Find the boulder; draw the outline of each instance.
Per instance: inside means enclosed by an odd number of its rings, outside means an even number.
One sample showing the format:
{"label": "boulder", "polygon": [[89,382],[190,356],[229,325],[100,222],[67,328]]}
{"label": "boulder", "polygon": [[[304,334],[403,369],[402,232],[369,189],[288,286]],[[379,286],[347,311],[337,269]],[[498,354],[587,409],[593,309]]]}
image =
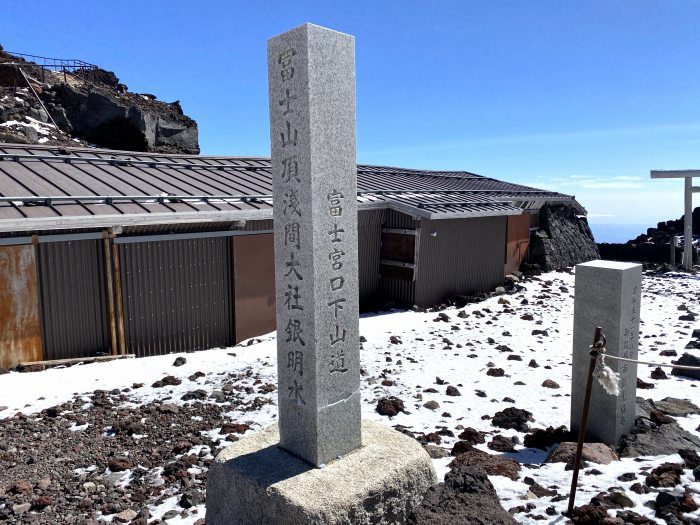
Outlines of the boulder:
{"label": "boulder", "polygon": [[[584,461],[607,465],[614,461],[619,461],[617,454],[607,445],[600,443],[584,443],[582,453],[582,460]],[[573,442],[563,442],[556,448],[551,451],[545,460],[545,463],[549,463],[562,462],[567,463],[575,458],[577,447],[577,443]]]}
{"label": "boulder", "polygon": [[63,126],[89,141],[104,147],[120,150],[194,154],[199,154],[197,125],[195,121],[181,114],[181,108],[148,99],[129,93],[119,96],[114,92],[107,89],[94,89],[90,91],[64,83],[55,86],[56,101],[63,109],[68,125]]}
{"label": "boulder", "polygon": [[472,448],[456,456],[448,465],[451,468],[456,468],[465,465],[477,466],[483,469],[489,475],[496,475],[503,476],[515,481],[519,478],[520,465],[517,461],[497,455],[490,454],[481,450]]}
{"label": "boulder", "polygon": [[485,471],[481,468],[465,464],[453,468],[445,477],[445,481],[428,489],[422,502],[408,518],[407,525],[452,525],[457,523],[468,525],[513,525],[517,523],[513,518],[501,505],[496,492]]}
{"label": "boulder", "polygon": [[668,415],[679,417],[697,413],[699,409],[691,401],[667,397],[659,401],[645,400],[638,397],[637,400],[635,425],[629,433],[623,436],[617,449],[618,454],[622,457],[634,457],[650,455],[668,455],[677,453],[680,449],[691,449],[700,450],[700,439],[674,422],[660,425],[651,420],[651,413],[656,410]]}
{"label": "boulder", "polygon": [[512,407],[508,407],[502,411],[497,412],[492,419],[492,424],[498,427],[508,429],[513,429],[522,432],[528,432],[529,428],[528,421],[532,420],[532,413],[525,410]]}
{"label": "boulder", "polygon": [[[673,364],[685,366],[700,367],[700,356],[686,352]],[[673,375],[686,377],[694,379],[700,379],[700,369],[696,370],[688,370],[674,367],[671,372]]]}

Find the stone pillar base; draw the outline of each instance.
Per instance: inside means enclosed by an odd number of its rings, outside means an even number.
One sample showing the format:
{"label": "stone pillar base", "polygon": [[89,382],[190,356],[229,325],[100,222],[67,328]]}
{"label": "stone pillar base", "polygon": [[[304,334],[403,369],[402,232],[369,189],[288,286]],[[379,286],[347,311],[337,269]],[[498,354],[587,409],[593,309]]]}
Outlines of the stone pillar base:
{"label": "stone pillar base", "polygon": [[335,524],[403,524],[411,510],[420,503],[427,489],[436,483],[436,474],[430,458],[418,442],[394,430],[365,419],[362,423],[362,447],[322,468],[315,468],[278,447],[279,439],[278,428],[276,424],[240,440],[222,451],[211,465],[208,475],[206,501],[206,525]]}

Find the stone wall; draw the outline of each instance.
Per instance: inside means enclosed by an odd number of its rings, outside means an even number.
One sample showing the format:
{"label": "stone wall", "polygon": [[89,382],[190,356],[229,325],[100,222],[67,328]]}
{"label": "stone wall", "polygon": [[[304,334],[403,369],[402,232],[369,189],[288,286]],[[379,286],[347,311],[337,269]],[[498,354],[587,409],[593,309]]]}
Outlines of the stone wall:
{"label": "stone wall", "polygon": [[554,205],[546,204],[541,208],[539,220],[540,229],[531,233],[529,263],[536,268],[547,271],[568,267],[584,262],[601,258],[586,218],[578,216],[573,206],[560,204]]}

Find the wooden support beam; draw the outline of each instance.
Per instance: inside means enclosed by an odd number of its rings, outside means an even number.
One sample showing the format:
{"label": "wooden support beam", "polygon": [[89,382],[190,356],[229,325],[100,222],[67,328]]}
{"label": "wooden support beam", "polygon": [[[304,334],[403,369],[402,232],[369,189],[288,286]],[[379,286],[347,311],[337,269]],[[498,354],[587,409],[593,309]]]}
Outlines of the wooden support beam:
{"label": "wooden support beam", "polygon": [[127,355],[108,356],[100,356],[76,358],[71,358],[42,361],[32,361],[19,363],[18,368],[25,368],[39,365],[47,368],[59,366],[68,366],[80,363],[86,364],[98,362],[105,362],[118,359],[135,358],[135,354],[125,354]]}

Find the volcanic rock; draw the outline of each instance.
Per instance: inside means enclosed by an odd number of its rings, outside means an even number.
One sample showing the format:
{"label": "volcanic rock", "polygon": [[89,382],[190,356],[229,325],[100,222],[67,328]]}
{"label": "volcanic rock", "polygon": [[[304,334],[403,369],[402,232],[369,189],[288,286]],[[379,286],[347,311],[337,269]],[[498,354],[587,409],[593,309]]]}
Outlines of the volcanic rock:
{"label": "volcanic rock", "polygon": [[495,490],[483,469],[469,465],[461,465],[452,469],[445,477],[445,482],[432,487],[428,490],[422,503],[415,509],[406,522],[410,525],[452,525],[456,524],[477,525],[513,525],[517,523],[501,505]]}

